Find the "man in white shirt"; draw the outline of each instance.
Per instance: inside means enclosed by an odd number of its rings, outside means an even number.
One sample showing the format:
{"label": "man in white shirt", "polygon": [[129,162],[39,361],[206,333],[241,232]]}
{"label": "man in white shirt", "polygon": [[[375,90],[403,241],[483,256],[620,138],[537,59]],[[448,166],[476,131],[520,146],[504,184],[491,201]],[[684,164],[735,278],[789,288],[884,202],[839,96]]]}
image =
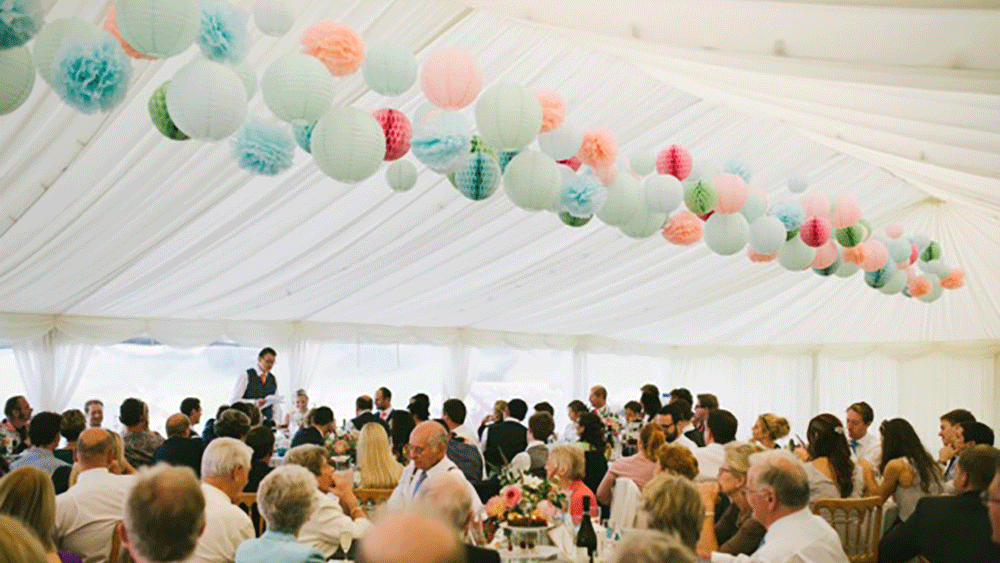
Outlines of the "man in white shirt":
{"label": "man in white shirt", "polygon": [[846,426],[849,437],[849,443],[853,456],[858,460],[866,460],[875,470],[879,467],[881,455],[881,445],[880,438],[873,432],[869,432],[869,428],[874,419],[874,413],[872,407],[865,402],[858,402],[849,406],[846,412]]}
{"label": "man in white shirt", "polygon": [[238,377],[232,390],[229,402],[231,405],[239,402],[252,403],[261,409],[261,413],[265,420],[272,421],[274,417],[274,405],[280,404],[281,397],[277,395],[277,379],[271,371],[276,360],[276,351],[270,347],[266,347],[259,352],[257,365],[253,368],[248,369]]}
{"label": "man in white shirt", "polygon": [[674,402],[663,406],[654,419],[656,424],[660,425],[664,432],[667,442],[672,445],[682,446],[689,449],[692,453],[699,449],[697,445],[681,432],[681,427],[679,423],[683,417],[680,412],[681,408],[678,402]]}
{"label": "man in white shirt", "polygon": [[748,487],[744,492],[752,510],[753,517],[768,529],[759,548],[751,555],[731,555],[712,552],[711,563],[849,563],[841,544],[839,536],[824,519],[811,513],[807,507],[810,493],[808,479],[801,462],[790,452],[783,450],[771,450],[751,455],[750,460],[751,464],[748,474]]}
{"label": "man in white shirt", "polygon": [[452,433],[466,442],[477,447],[479,446],[479,440],[475,433],[468,429],[464,424],[467,414],[467,410],[464,404],[461,400],[453,398],[445,401],[442,408],[442,419]]}
{"label": "man in white shirt", "polygon": [[409,456],[411,460],[402,473],[398,484],[387,503],[388,510],[405,510],[411,506],[424,481],[429,477],[442,473],[453,473],[462,478],[471,492],[476,510],[480,509],[482,505],[474,488],[469,484],[461,470],[446,455],[448,435],[443,426],[434,420],[420,423],[411,433],[409,443]]}
{"label": "man in white shirt", "polygon": [[607,392],[606,388],[600,385],[595,385],[590,390],[588,399],[592,408],[592,412],[598,415],[602,420],[616,416],[607,402]]}
{"label": "man in white shirt", "polygon": [[87,426],[90,428],[101,428],[103,421],[103,411],[104,405],[102,401],[98,399],[90,399],[85,404],[85,413],[87,420]]}
{"label": "man in white shirt", "polygon": [[718,472],[725,459],[725,444],[734,440],[738,427],[738,421],[734,415],[728,411],[720,409],[710,410],[706,418],[705,429],[706,446],[692,451],[698,462],[699,471],[698,480],[717,480]]}
{"label": "man in white shirt", "polygon": [[80,468],[76,485],[56,497],[56,513],[54,535],[59,551],[82,554],[85,563],[99,563],[107,560],[115,527],[121,519],[128,495],[134,482],[134,476],[112,474],[108,469],[114,459],[114,448],[113,437],[108,431],[98,428],[90,428],[81,433],[77,441],[76,458]]}
{"label": "man in white shirt", "polygon": [[193,554],[185,563],[234,563],[236,550],[240,543],[255,536],[254,527],[248,515],[234,504],[247,483],[251,465],[252,449],[239,440],[224,437],[213,440],[204,451],[201,465],[202,483],[201,487],[205,500],[206,525]]}
{"label": "man in white shirt", "polygon": [[151,469],[143,470],[136,479],[126,500],[123,522],[117,530],[123,548],[135,563],[170,562],[183,561],[194,552],[198,539],[205,527],[205,499],[194,473],[188,468],[173,467],[166,464],[160,464]]}

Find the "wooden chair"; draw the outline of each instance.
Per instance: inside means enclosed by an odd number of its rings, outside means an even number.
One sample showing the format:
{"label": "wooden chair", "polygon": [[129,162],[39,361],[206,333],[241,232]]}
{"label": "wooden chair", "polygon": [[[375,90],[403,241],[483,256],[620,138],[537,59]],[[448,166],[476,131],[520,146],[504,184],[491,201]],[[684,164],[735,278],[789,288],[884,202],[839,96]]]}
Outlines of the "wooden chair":
{"label": "wooden chair", "polygon": [[257,538],[260,537],[264,532],[266,528],[266,523],[260,514],[256,500],[256,493],[248,493],[244,492],[239,495],[235,504],[241,508],[250,517],[253,522]]}
{"label": "wooden chair", "polygon": [[374,509],[387,502],[391,496],[394,489],[360,488],[356,488],[354,492],[366,514],[370,517],[372,517]]}
{"label": "wooden chair", "polygon": [[813,512],[827,520],[837,532],[850,562],[855,563],[878,563],[878,549],[882,519],[882,501],[879,496],[860,498],[833,498],[817,500],[813,508]]}
{"label": "wooden chair", "polygon": [[109,563],[133,563],[127,550],[122,549],[121,543],[121,539],[118,533],[119,525],[123,522],[119,521],[115,526],[112,531],[111,545],[108,559]]}

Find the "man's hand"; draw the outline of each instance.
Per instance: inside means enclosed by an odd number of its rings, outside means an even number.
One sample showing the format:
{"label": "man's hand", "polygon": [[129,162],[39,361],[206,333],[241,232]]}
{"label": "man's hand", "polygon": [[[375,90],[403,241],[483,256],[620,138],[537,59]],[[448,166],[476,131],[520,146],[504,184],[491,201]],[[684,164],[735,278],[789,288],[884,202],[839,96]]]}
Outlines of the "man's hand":
{"label": "man's hand", "polygon": [[948,462],[957,452],[952,446],[948,445],[944,445],[939,452],[939,460],[943,463]]}
{"label": "man's hand", "polygon": [[255,405],[259,408],[262,408],[265,404],[265,400],[263,399],[258,399],[255,401]]}

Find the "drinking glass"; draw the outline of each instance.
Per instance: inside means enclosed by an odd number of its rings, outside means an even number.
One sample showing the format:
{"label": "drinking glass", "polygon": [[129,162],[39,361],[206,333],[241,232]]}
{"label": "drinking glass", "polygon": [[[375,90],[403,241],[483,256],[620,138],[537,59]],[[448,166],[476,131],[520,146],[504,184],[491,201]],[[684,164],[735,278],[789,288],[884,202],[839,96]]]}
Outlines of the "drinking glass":
{"label": "drinking glass", "polygon": [[351,531],[342,531],[339,536],[339,544],[344,554],[344,560],[349,560],[348,552],[352,544],[353,538]]}

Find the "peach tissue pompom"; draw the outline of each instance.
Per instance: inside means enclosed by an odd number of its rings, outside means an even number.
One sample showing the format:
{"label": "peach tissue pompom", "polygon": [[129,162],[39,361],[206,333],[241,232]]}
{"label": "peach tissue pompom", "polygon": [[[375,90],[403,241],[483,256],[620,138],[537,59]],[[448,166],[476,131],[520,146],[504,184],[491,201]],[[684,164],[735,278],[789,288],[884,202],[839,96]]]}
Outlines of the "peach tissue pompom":
{"label": "peach tissue pompom", "polygon": [[958,289],[964,285],[964,271],[960,268],[953,268],[946,277],[942,278],[940,281],[941,286],[946,289]]}
{"label": "peach tissue pompom", "polygon": [[929,293],[931,289],[931,283],[923,276],[919,276],[909,280],[907,284],[907,290],[911,297],[918,298],[923,296]]}
{"label": "peach tissue pompom", "polygon": [[751,262],[760,263],[765,263],[774,261],[777,256],[777,253],[767,254],[761,254],[754,251],[748,247],[747,250],[747,255]]}
{"label": "peach tissue pompom", "polygon": [[116,21],[116,11],[115,4],[113,1],[107,10],[103,28],[116,38],[121,45],[126,54],[130,57],[135,59],[154,60],[157,58],[138,51],[125,41],[118,29]]}
{"label": "peach tissue pompom", "polygon": [[562,125],[565,115],[565,104],[559,94],[550,90],[540,90],[536,92],[536,96],[542,108],[542,124],[539,132],[544,133],[556,130]]}
{"label": "peach tissue pompom", "polygon": [[343,76],[351,74],[357,71],[363,63],[365,51],[363,41],[353,30],[342,24],[333,21],[321,20],[308,27],[303,33],[301,40],[303,47],[303,53],[316,57],[327,67],[331,74],[338,76]]}
{"label": "peach tissue pompom", "polygon": [[582,144],[578,152],[581,161],[586,164],[596,169],[607,169],[613,166],[617,157],[617,146],[611,133],[605,129],[597,128],[588,131],[584,134]]}
{"label": "peach tissue pompom", "polygon": [[674,244],[681,245],[689,245],[697,242],[702,239],[703,223],[695,214],[688,211],[683,211],[676,214],[668,220],[662,231],[662,236],[668,241]]}
{"label": "peach tissue pompom", "polygon": [[864,243],[853,246],[855,247],[844,248],[843,253],[843,260],[860,266],[866,257],[866,249]]}
{"label": "peach tissue pompom", "polygon": [[885,231],[888,237],[892,239],[896,239],[901,237],[904,231],[904,227],[899,224],[891,224],[886,227]]}
{"label": "peach tissue pompom", "polygon": [[603,186],[611,186],[617,180],[618,170],[616,166],[613,165],[606,168],[597,168],[593,170],[601,182]]}
{"label": "peach tissue pompom", "polygon": [[690,174],[693,164],[692,158],[687,150],[683,147],[679,145],[673,144],[660,152],[657,157],[656,167],[657,173],[671,175],[682,181]]}

